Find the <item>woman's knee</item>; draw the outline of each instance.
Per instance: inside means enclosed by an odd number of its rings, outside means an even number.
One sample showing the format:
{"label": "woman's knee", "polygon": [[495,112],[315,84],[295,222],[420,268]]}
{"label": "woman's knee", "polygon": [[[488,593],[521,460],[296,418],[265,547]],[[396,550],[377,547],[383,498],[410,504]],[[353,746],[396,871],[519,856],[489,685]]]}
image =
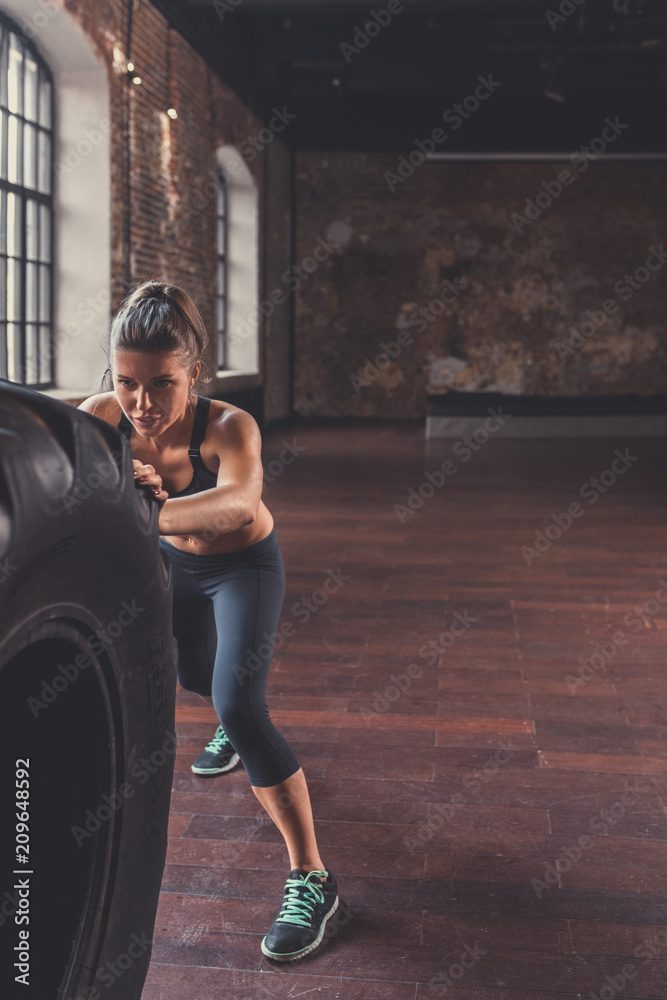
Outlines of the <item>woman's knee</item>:
{"label": "woman's knee", "polygon": [[207,683],[199,674],[191,673],[179,666],[177,677],[178,682],[183,689],[205,697],[210,697],[212,694],[210,679]]}
{"label": "woman's knee", "polygon": [[223,727],[235,747],[251,734],[254,730],[254,722],[248,705],[240,701],[236,702],[225,701],[221,703],[217,701],[214,693],[213,700],[214,708]]}

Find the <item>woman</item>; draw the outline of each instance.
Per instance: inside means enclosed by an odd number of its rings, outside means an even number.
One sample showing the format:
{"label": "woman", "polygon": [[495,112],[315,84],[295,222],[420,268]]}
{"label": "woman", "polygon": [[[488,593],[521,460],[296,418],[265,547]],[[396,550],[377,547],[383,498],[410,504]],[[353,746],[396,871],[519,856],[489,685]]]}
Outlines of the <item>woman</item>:
{"label": "woman", "polygon": [[260,431],[252,415],[223,401],[198,397],[194,391],[208,337],[201,317],[191,297],[176,285],[147,280],[129,295],[110,325],[109,361],[114,390],[90,396],[79,407],[126,432],[132,449],[135,482],[150,487],[159,509],[159,544],[171,559],[173,586],[173,626],[178,645],[178,679],[181,686],[210,699],[220,721],[215,736],[191,767],[197,775],[224,774],[241,759],[254,793],[285,839],[291,866],[279,915],[260,945],[264,954],[280,961],[293,961],[311,952],[322,939],[327,921],[338,907],[337,883],[319,856],[306,780],[292,749],[271,722],[264,696],[272,649],[265,636],[275,636],[283,601],[285,586],[283,559],[272,516],[261,499],[263,480]]}

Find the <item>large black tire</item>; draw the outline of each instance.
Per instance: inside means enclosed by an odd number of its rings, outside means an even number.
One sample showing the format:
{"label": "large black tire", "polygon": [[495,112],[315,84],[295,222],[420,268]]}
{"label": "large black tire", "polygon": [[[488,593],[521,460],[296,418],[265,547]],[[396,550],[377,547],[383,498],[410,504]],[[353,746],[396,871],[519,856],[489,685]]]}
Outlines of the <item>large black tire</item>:
{"label": "large black tire", "polygon": [[146,490],[135,485],[128,441],[112,426],[71,406],[0,379],[0,815],[0,996],[49,1000],[139,1000],[150,961],[153,928],[166,853],[168,816],[175,755],[174,718],[176,667],[172,634],[171,569],[158,544],[157,505]]}

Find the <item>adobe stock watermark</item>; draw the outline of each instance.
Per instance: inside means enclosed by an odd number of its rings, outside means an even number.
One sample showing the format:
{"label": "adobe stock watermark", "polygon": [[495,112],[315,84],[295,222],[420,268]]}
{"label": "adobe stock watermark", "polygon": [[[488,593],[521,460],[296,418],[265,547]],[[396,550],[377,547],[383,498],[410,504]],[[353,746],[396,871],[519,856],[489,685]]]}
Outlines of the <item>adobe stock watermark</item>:
{"label": "adobe stock watermark", "polygon": [[276,135],[283,131],[289,123],[296,119],[297,115],[288,111],[285,105],[280,111],[277,107],[272,108],[273,116],[269,121],[268,126],[263,127],[254,135],[243,141],[238,148],[240,153],[248,162],[252,162],[259,152],[272,142]]}
{"label": "adobe stock watermark", "polygon": [[568,18],[585,4],[587,0],[562,0],[558,8],[558,12],[549,9],[544,12],[547,22],[554,32],[559,24],[565,22]]}
{"label": "adobe stock watermark", "polygon": [[[400,523],[404,524],[408,516],[413,514],[423,506],[425,502],[433,497],[436,491],[457,473],[458,467],[451,459],[445,458],[438,469],[423,473],[426,479],[416,488],[410,487],[405,503],[394,503],[393,509]],[[452,452],[461,457],[463,462],[467,462],[489,439],[497,431],[502,427],[508,418],[508,415],[502,415],[502,407],[499,406],[497,410],[487,409],[489,416],[484,423],[469,435],[465,435],[454,444]]]}
{"label": "adobe stock watermark", "polygon": [[213,0],[212,6],[221,22],[223,21],[226,14],[230,13],[237,9],[244,0]]}
{"label": "adobe stock watermark", "polygon": [[[80,650],[70,663],[58,665],[56,673],[48,680],[43,680],[38,697],[31,695],[25,700],[35,718],[50,705],[77,680],[81,673],[91,665],[90,655]],[[145,608],[137,606],[135,598],[131,602],[123,601],[117,618],[87,636],[84,642],[93,658],[99,656],[105,652],[125,629],[133,624]]]}
{"label": "adobe stock watermark", "polygon": [[262,668],[267,659],[271,658],[276,650],[281,648],[286,638],[290,638],[300,632],[304,626],[328,601],[344,584],[352,578],[349,574],[344,573],[339,565],[334,571],[328,568],[321,587],[317,588],[307,597],[303,597],[291,606],[291,615],[301,622],[301,628],[297,628],[292,621],[285,620],[271,636],[265,632],[261,635],[266,641],[258,645],[256,651],[249,647],[246,651],[246,661],[244,665],[235,664],[233,670],[237,679],[241,684],[256,671]]}
{"label": "adobe stock watermark", "polygon": [[618,115],[614,120],[606,117],[601,135],[591,140],[588,146],[583,146],[571,153],[569,158],[572,165],[577,167],[579,174],[574,174],[566,168],[560,171],[557,178],[542,182],[541,186],[544,190],[537,193],[533,199],[527,198],[523,214],[516,212],[511,213],[510,219],[519,235],[537,219],[561,196],[566,187],[570,186],[589,166],[591,162],[603,155],[609,145],[615,141],[630,124],[621,122]]}
{"label": "adobe stock watermark", "polygon": [[[580,324],[578,329],[573,325],[569,326],[570,336],[567,341],[557,341],[553,344],[558,353],[560,361],[564,361],[567,356],[575,354],[606,322],[608,317],[618,312],[618,303],[612,298],[604,300],[600,309],[586,311],[586,320]],[[667,260],[663,245],[650,247],[648,256],[644,265],[638,266],[632,274],[626,273],[623,278],[616,281],[613,286],[613,290],[625,303],[631,298],[636,290],[640,289],[650,280],[651,276],[663,266]]]}
{"label": "adobe stock watermark", "polygon": [[[387,711],[392,703],[396,702],[410,690],[413,681],[423,676],[423,669],[419,664],[410,663],[404,673],[390,675],[388,685],[381,691],[377,688],[373,693],[373,700],[370,710],[362,705],[360,712],[367,726],[371,725],[374,717]],[[430,666],[435,665],[444,653],[480,619],[470,615],[466,609],[462,614],[456,611],[451,622],[435,639],[431,639],[419,649],[419,656],[426,660]]]}
{"label": "adobe stock watermark", "polygon": [[[282,274],[281,279],[283,283],[287,285],[288,291],[293,292],[328,259],[342,244],[330,236],[327,242],[322,237],[318,237],[316,244],[311,255],[306,256],[299,264],[294,264]],[[248,317],[237,322],[230,334],[231,339],[242,340],[255,335],[259,326],[259,317],[269,318],[274,312],[277,306],[282,305],[287,301],[287,295],[281,288],[277,287],[272,290],[268,297],[261,302]]]}
{"label": "adobe stock watermark", "polygon": [[[436,128],[424,140],[415,139],[415,148],[406,156],[402,154],[398,157],[398,166],[395,172],[385,170],[384,177],[393,194],[398,185],[404,183],[406,179],[414,174],[415,170],[425,162],[428,154],[434,153],[436,146],[448,141],[449,134],[441,128]],[[501,87],[502,83],[494,80],[491,73],[487,77],[477,76],[478,83],[473,92],[467,96],[462,103],[456,103],[442,113],[442,119],[451,125],[451,132],[456,131],[480,106],[481,102],[485,101]]]}
{"label": "adobe stock watermark", "polygon": [[74,144],[68,143],[63,160],[53,162],[53,169],[57,178],[61,178],[64,174],[70,174],[101,145],[105,137],[110,134],[112,126],[110,119],[102,118],[93,129],[82,129],[81,138]]}
{"label": "adobe stock watermark", "polygon": [[264,484],[272,484],[278,477],[282,475],[286,467],[294,463],[299,456],[306,450],[306,446],[298,446],[294,437],[291,443],[283,439],[282,443],[283,447],[277,459],[273,459],[268,462],[263,478]]}
{"label": "adobe stock watermark", "polygon": [[[606,666],[619,650],[628,644],[629,638],[623,629],[617,628],[605,642],[596,641],[594,652],[587,658],[579,658],[580,667],[577,674],[566,673],[565,679],[570,693],[574,695],[580,686],[590,681],[599,672],[606,676]],[[663,614],[667,606],[667,581],[661,579],[657,582],[661,585],[656,591],[654,597],[641,604],[635,606],[632,611],[626,613],[622,620],[630,628],[633,633],[637,634],[650,626],[650,618]]]}
{"label": "adobe stock watermark", "polygon": [[[589,819],[588,828],[593,835],[604,836],[626,816],[629,808],[637,804],[642,795],[655,794],[655,785],[642,786],[640,778],[626,779],[624,792],[610,807],[601,809]],[[585,854],[596,846],[590,835],[585,834],[578,837],[575,843],[560,849],[562,853],[554,862],[545,863],[543,878],[532,878],[530,884],[538,899],[547,891],[560,884],[560,875],[570,870],[572,866],[581,862]]]}
{"label": "adobe stock watermark", "polygon": [[[597,992],[590,992],[586,1000],[612,1000],[617,996],[628,996],[630,991],[626,989],[627,983],[636,978],[641,969],[631,962],[622,966],[620,972],[613,976],[605,974],[605,985],[599,988]],[[667,925],[644,940],[634,948],[634,956],[638,959],[642,959],[641,968],[646,968],[653,961],[660,959],[664,962],[664,952],[667,945]],[[632,987],[632,993],[635,994],[637,987]]]}
{"label": "adobe stock watermark", "polygon": [[407,328],[400,331],[395,340],[388,343],[380,342],[381,351],[374,359],[364,358],[364,367],[360,374],[352,373],[349,377],[356,394],[360,395],[361,389],[372,384],[387,367],[400,356],[404,347],[413,345],[413,337],[409,327],[419,325],[418,333],[423,332],[429,323],[444,313],[450,314],[452,306],[469,287],[467,279],[455,277],[452,282],[447,278],[443,283],[439,295],[430,301],[426,307],[420,307],[410,312],[407,318]]}
{"label": "adobe stock watermark", "polygon": [[[105,989],[109,989],[133,965],[135,961],[143,956],[152,946],[152,938],[142,931],[141,935],[133,932],[128,939],[126,950],[116,957],[113,961],[109,960],[97,969],[95,978]],[[97,986],[90,986],[82,993],[77,993],[75,997],[70,994],[63,1000],[102,1000],[103,994]]]}
{"label": "adobe stock watermark", "polygon": [[83,476],[77,476],[71,490],[63,499],[63,507],[57,511],[56,517],[65,511],[71,516],[74,510],[82,505],[101,485],[112,485],[118,481],[120,475],[117,463],[122,460],[122,453],[115,451],[112,454],[112,461],[97,459],[92,460],[93,471],[88,472]]}
{"label": "adobe stock watermark", "polygon": [[0,584],[6,582],[19,567],[11,563],[10,562],[8,557],[7,557],[0,561]]}
{"label": "adobe stock watermark", "polygon": [[[96,834],[101,828],[104,822],[108,822],[117,811],[122,808],[126,800],[133,797],[137,788],[129,782],[124,782],[116,788],[112,790],[111,794],[103,793],[100,802],[95,810],[87,809],[81,825],[74,825],[70,828],[73,837],[79,847],[88,839]],[[169,757],[175,755],[177,748],[176,733],[168,733],[161,748],[154,750],[149,757],[144,757],[137,761],[130,767],[129,772],[136,780],[138,785],[143,785],[165,764]]]}
{"label": "adobe stock watermark", "polygon": [[38,35],[42,28],[46,27],[55,17],[62,13],[62,9],[52,0],[39,0],[39,10],[35,11],[30,18],[22,17],[19,22],[22,34],[28,39],[33,40]]}
{"label": "adobe stock watermark", "polygon": [[[568,505],[567,510],[561,513],[552,513],[551,520],[543,530],[536,530],[533,546],[523,545],[520,549],[521,554],[528,565],[551,548],[571,526],[575,520],[583,516],[585,510],[577,500]],[[629,448],[622,452],[617,449],[610,467],[583,483],[579,490],[579,495],[592,505],[615,484],[620,476],[624,475],[639,457],[631,455]]]}
{"label": "adobe stock watermark", "polygon": [[395,16],[403,12],[405,8],[401,0],[389,0],[385,8],[378,11],[372,10],[367,21],[360,25],[355,26],[352,42],[340,42],[339,48],[348,65],[354,55],[358,55],[370,44],[371,40],[379,35],[392,21]]}
{"label": "adobe stock watermark", "polygon": [[100,290],[97,294],[88,296],[78,304],[74,314],[75,318],[69,321],[62,329],[58,328],[54,333],[50,341],[45,347],[40,349],[40,357],[49,360],[56,356],[57,352],[69,345],[72,338],[77,336],[82,331],[82,324],[88,324],[97,319],[101,312],[107,319],[110,308],[110,296],[108,288]]}
{"label": "adobe stock watermark", "polygon": [[[472,947],[468,944],[464,944],[464,949],[458,960],[453,962],[444,970],[431,977],[427,982],[431,985],[444,985],[444,993],[450,987],[455,987],[470,969],[478,963],[481,957],[487,954],[487,950],[483,948],[475,941]],[[448,961],[449,955],[442,962]]]}
{"label": "adobe stock watermark", "polygon": [[[444,827],[445,822],[451,821],[468,802],[465,795],[460,791],[451,795],[448,803],[433,804],[429,821],[418,829],[416,836],[407,835],[402,839],[410,855],[423,848],[432,839],[436,832]],[[511,747],[511,738],[506,742],[498,739],[496,751],[484,762],[481,768],[472,770],[463,777],[463,787],[476,794],[499,772],[500,768],[510,762],[518,748]]]}

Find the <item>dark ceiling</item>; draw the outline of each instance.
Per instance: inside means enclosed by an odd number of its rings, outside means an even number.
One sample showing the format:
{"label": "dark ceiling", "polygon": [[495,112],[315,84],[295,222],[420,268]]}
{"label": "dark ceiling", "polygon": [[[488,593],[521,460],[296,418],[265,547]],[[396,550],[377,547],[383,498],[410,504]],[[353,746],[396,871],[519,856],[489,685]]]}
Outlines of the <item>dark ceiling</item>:
{"label": "dark ceiling", "polygon": [[[174,25],[263,120],[268,121],[277,107],[295,116],[280,137],[295,149],[405,151],[440,127],[448,134],[438,152],[569,152],[601,135],[607,117],[627,125],[615,141],[613,152],[667,152],[667,0],[379,0],[361,3],[348,0],[152,0]],[[468,118],[451,111],[446,127],[442,114],[470,95],[490,75],[493,91]]]}

